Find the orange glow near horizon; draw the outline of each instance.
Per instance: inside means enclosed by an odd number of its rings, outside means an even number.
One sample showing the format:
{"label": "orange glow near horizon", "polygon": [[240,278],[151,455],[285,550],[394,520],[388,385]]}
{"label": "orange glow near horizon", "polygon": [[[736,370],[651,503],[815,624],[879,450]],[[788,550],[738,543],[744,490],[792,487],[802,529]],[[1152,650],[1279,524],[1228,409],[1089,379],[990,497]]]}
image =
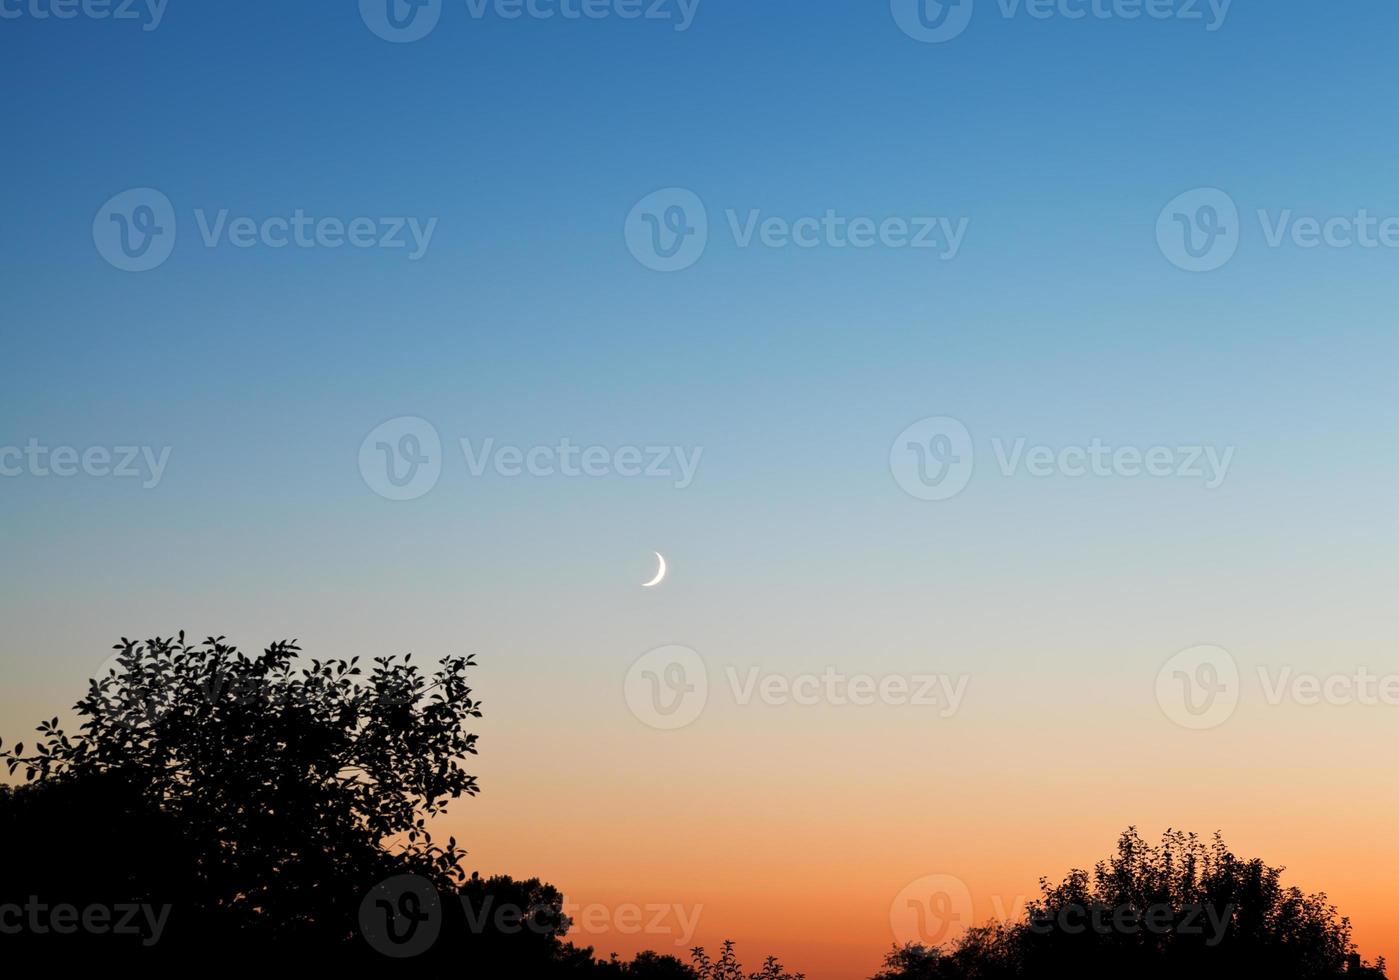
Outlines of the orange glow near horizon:
{"label": "orange glow near horizon", "polygon": [[[1356,759],[1328,761],[1318,736],[1329,723],[1324,713],[1262,714],[1233,734],[1229,756],[1202,763],[1197,753],[1218,741],[1173,728],[1159,716],[1132,719],[1127,709],[1109,706],[1089,720],[1055,710],[1063,745],[1092,745],[1092,731],[1134,733],[1135,741],[1098,734],[1103,753],[1052,753],[989,716],[941,731],[912,716],[866,720],[826,708],[761,726],[728,716],[720,726],[653,743],[647,752],[602,739],[588,746],[586,759],[527,740],[490,749],[511,757],[482,765],[484,795],[463,804],[444,822],[471,847],[467,865],[486,874],[538,875],[561,887],[571,905],[596,917],[569,937],[604,954],[651,949],[688,958],[688,947],[735,939],[750,970],[771,953],[815,980],[869,978],[896,939],[890,911],[901,890],[924,876],[950,876],[966,884],[977,922],[1018,917],[1045,877],[1057,881],[1075,867],[1090,868],[1113,853],[1119,833],[1132,824],[1151,842],[1169,827],[1193,831],[1207,839],[1217,828],[1235,853],[1285,867],[1284,884],[1322,892],[1351,920],[1362,955],[1371,960],[1399,948],[1399,918],[1375,869],[1399,865],[1399,850],[1385,817],[1399,804],[1399,789],[1371,778],[1379,759],[1381,715],[1374,716],[1376,738]],[[912,732],[920,727],[940,750],[861,755],[854,746],[878,729],[883,744],[919,744]],[[616,910],[639,907],[661,920],[652,933],[616,920]],[[1325,770],[1334,793],[1303,789],[1303,775]],[[693,937],[682,934],[675,905],[699,919]],[[761,758],[742,750],[761,740]],[[1250,778],[1238,778],[1246,759]]]}

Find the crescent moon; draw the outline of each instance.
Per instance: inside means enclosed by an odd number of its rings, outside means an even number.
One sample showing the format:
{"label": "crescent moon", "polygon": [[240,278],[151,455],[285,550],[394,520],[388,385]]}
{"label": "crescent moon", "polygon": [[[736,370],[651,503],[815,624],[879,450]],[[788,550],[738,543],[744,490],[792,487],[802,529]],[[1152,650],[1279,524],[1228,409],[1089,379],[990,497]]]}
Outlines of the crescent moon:
{"label": "crescent moon", "polygon": [[658,569],[653,579],[643,584],[642,587],[649,588],[659,584],[665,577],[667,573],[667,566],[664,557],[658,552],[654,552],[658,560],[659,564]]}

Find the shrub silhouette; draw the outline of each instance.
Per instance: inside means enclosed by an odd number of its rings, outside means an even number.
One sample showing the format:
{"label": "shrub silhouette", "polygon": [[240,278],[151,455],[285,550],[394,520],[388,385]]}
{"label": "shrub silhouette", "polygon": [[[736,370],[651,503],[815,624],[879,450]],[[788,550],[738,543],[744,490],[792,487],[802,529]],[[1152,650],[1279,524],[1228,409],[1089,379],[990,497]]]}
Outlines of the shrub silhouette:
{"label": "shrub silhouette", "polygon": [[733,941],[724,941],[718,960],[711,960],[702,947],[696,947],[692,952],[693,974],[698,980],[804,980],[804,974],[791,974],[785,971],[775,957],[768,957],[759,971],[746,975],[737,959]]}
{"label": "shrub silhouette", "polygon": [[1159,845],[1148,844],[1131,827],[1119,837],[1116,854],[1090,872],[1075,869],[1057,884],[1041,879],[1041,897],[1029,905],[1023,922],[974,928],[946,949],[909,945],[892,951],[875,980],[1047,977],[1068,973],[1080,977],[1287,977],[1299,980],[1383,975],[1383,960],[1371,967],[1360,960],[1351,937],[1351,925],[1321,894],[1309,895],[1280,883],[1283,869],[1235,856],[1217,834],[1208,845],[1194,835],[1168,830]]}
{"label": "shrub silhouette", "polygon": [[696,975],[693,970],[676,957],[643,950],[629,963],[618,963],[615,958],[598,974],[603,977],[623,977],[629,980],[695,980]]}

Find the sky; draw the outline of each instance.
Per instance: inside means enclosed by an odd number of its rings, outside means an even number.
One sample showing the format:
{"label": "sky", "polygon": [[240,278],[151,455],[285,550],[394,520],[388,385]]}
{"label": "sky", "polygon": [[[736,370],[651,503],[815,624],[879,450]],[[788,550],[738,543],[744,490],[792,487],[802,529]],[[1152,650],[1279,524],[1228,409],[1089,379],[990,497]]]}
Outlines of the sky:
{"label": "sky", "polygon": [[1367,956],[1399,953],[1390,746],[1399,709],[1395,639],[1393,368],[1399,200],[1386,98],[1396,83],[1393,4],[1162,0],[932,3],[675,0],[441,0],[420,10],[356,2],[88,4],[0,0],[4,133],[0,422],[0,732],[12,739],[74,701],[120,636],[224,634],[247,649],[294,636],[312,656],[476,655],[482,792],[444,820],[482,872],[545,876],[595,919],[574,938],[607,952],[736,941],[753,964],[770,951],[817,980],[868,977],[889,945],[910,936],[909,898],[964,922],[1014,910],[1047,877],[1105,858],[1121,829],[1215,831],[1340,905]]}

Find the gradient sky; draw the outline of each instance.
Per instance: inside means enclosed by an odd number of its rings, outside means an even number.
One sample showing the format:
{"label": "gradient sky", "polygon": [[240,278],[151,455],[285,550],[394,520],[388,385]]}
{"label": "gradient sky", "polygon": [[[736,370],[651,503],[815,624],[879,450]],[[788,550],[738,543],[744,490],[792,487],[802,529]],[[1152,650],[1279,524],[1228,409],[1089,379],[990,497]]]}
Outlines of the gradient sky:
{"label": "gradient sky", "polygon": [[[471,18],[466,0],[447,0],[437,30],[416,43],[389,44],[369,31],[353,3],[171,2],[156,30],[105,19],[44,20],[6,0],[0,35],[5,143],[0,445],[171,447],[160,484],[93,477],[0,477],[5,561],[0,563],[0,733],[12,739],[75,700],[118,636],[224,633],[247,648],[294,636],[314,655],[477,654],[483,793],[447,821],[482,871],[544,875],[579,903],[703,905],[697,943],[735,937],[752,965],[771,951],[817,980],[867,977],[893,938],[889,906],[910,881],[945,874],[965,881],[980,917],[1105,854],[1122,828],[1220,830],[1239,851],[1288,866],[1290,882],[1327,892],[1352,917],[1365,954],[1399,953],[1391,750],[1399,706],[1266,704],[1255,670],[1396,672],[1394,371],[1398,249],[1269,248],[1254,212],[1399,216],[1395,137],[1384,109],[1396,87],[1394,4],[1238,0],[1216,32],[1199,22],[1011,16],[984,0],[961,38],[928,45],[903,34],[883,1],[701,0],[693,22]],[[721,685],[725,665],[779,672],[951,673],[969,678],[965,705],[950,718],[913,706],[738,706]],[[1189,479],[1002,477],[990,440],[1236,448],[1227,481],[1212,491]],[[774,216],[965,216],[969,231],[955,261],[911,249],[739,248],[725,229],[725,209]],[[438,219],[428,252],[203,247],[193,212]],[[509,445],[702,446],[696,481],[470,476],[458,439]],[[1245,675],[1238,711],[1221,727],[1196,733],[1172,724],[1152,694],[1158,669],[1177,651],[1205,642],[1229,649]],[[674,642],[699,651],[718,687],[702,717],[677,732],[654,731],[627,710],[623,683],[641,653]],[[904,494],[890,472],[890,444],[910,422],[933,415],[961,420],[977,446],[975,476],[955,499],[927,503]],[[1157,248],[1156,221],[1167,201],[1198,186],[1225,189],[1244,215],[1237,256],[1217,272],[1183,273]],[[371,429],[401,415],[429,419],[448,446],[439,483],[419,500],[387,501],[366,486],[356,455]],[[622,231],[633,204],[668,186],[692,189],[709,209],[710,245],[692,269],[662,275],[634,260]],[[174,202],[180,233],[169,261],[140,275],[112,268],[93,245],[93,216],[113,194],[156,187]],[[611,930],[578,938],[610,951],[674,942]],[[655,549],[669,557],[671,578],[647,592]]]}

